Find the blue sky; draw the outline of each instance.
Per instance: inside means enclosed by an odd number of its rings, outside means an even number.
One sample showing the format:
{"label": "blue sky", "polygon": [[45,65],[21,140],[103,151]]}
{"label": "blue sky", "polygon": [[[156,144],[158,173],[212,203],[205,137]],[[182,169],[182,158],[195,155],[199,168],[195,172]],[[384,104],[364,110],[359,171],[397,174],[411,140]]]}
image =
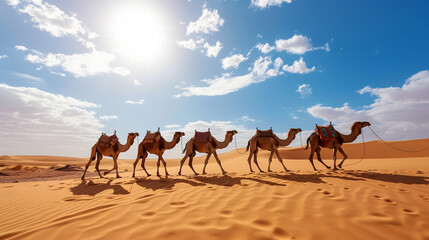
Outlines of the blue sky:
{"label": "blue sky", "polygon": [[[332,121],[339,130],[347,133],[354,121],[363,120],[370,121],[377,132],[388,140],[426,138],[429,133],[429,96],[429,27],[429,3],[425,1],[321,1],[311,0],[173,1],[69,1],[7,0],[0,3],[0,139],[7,143],[0,147],[0,154],[41,154],[85,157],[101,132],[111,133],[116,129],[121,140],[125,141],[127,133],[136,131],[144,135],[146,130],[155,130],[160,126],[168,141],[174,131],[185,131],[184,142],[191,137],[194,129],[203,131],[210,127],[214,135],[222,141],[226,130],[238,129],[237,142],[242,148],[254,132],[255,127],[262,129],[271,127],[283,137],[290,128],[302,127],[304,141],[316,123],[320,125]],[[168,153],[166,157],[180,157],[180,146]],[[136,153],[135,147],[122,157],[133,158]],[[368,131],[366,139],[375,139]],[[299,138],[292,145],[300,145]]]}

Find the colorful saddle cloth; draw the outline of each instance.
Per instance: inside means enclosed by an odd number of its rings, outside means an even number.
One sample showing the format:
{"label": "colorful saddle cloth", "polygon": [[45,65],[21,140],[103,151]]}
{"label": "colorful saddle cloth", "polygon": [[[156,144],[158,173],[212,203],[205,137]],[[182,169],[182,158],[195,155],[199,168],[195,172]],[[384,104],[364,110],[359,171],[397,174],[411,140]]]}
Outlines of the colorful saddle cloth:
{"label": "colorful saddle cloth", "polygon": [[161,135],[159,131],[152,133],[149,131],[148,131],[143,141],[143,144],[151,144],[155,142],[159,142],[160,138],[161,140]]}
{"label": "colorful saddle cloth", "polygon": [[99,147],[106,147],[115,146],[118,142],[118,137],[116,135],[116,131],[114,134],[110,136],[106,135],[106,133],[102,133],[102,134],[99,139],[97,144],[98,144]]}
{"label": "colorful saddle cloth", "polygon": [[318,135],[321,140],[326,141],[331,141],[338,137],[338,136],[333,126],[331,124],[327,126],[318,126],[316,125],[315,131]]}
{"label": "colorful saddle cloth", "polygon": [[200,143],[204,143],[211,142],[212,140],[211,133],[209,131],[205,132],[200,132],[196,131],[195,134],[195,142]]}

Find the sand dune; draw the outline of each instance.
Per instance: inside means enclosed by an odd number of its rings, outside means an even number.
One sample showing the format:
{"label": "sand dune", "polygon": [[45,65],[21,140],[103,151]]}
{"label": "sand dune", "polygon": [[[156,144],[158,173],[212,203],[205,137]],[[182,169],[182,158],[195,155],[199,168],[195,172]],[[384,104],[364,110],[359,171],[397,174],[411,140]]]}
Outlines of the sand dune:
{"label": "sand dune", "polygon": [[[154,176],[146,177],[140,167],[137,173],[138,179],[131,178],[132,160],[120,160],[121,179],[113,179],[114,174],[110,174],[104,179],[99,179],[92,171],[84,182],[79,179],[82,172],[73,172],[62,176],[18,178],[18,183],[0,183],[0,239],[262,239],[429,239],[429,155],[427,151],[416,155],[390,152],[376,142],[367,143],[368,159],[339,171],[331,171],[322,168],[321,164],[315,163],[321,171],[314,172],[306,159],[308,153],[295,148],[282,150],[286,165],[292,172],[284,173],[277,159],[273,160],[272,173],[249,173],[246,154],[240,154],[234,151],[220,155],[224,167],[229,173],[222,176],[214,159],[210,160],[206,176],[194,176],[187,165],[183,169],[184,176],[177,176],[179,160],[168,160],[168,171],[173,175],[167,178]],[[0,156],[1,172],[10,173],[14,171],[29,176],[36,173],[42,175],[50,172],[66,174],[49,168],[71,164],[83,166],[87,159],[43,156]],[[350,164],[360,159],[360,144],[350,144],[344,148],[352,158]],[[395,143],[399,147],[413,147],[428,146],[428,139]],[[260,152],[259,161],[262,169],[266,171],[268,154]],[[203,157],[196,158],[195,169],[201,173]],[[155,160],[147,160],[150,173],[155,174]],[[112,168],[112,160],[106,157],[101,168]],[[332,165],[329,154],[325,157],[327,164]],[[6,169],[21,165],[16,170]],[[2,180],[12,176],[0,176]]]}

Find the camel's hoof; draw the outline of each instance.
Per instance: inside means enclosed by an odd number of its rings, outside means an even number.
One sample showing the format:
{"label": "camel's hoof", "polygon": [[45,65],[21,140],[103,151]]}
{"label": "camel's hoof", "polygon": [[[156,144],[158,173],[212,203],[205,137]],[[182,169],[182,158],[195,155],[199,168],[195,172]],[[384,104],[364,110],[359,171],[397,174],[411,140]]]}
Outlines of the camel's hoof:
{"label": "camel's hoof", "polygon": [[117,178],[122,178],[122,177],[118,175],[118,176],[115,177]]}
{"label": "camel's hoof", "polygon": [[84,177],[81,177],[81,180],[84,180]]}
{"label": "camel's hoof", "polygon": [[335,167],[334,166],[333,170],[339,170],[339,168]]}
{"label": "camel's hoof", "polygon": [[264,173],[264,171],[260,170],[260,173]]}
{"label": "camel's hoof", "polygon": [[194,174],[197,176],[200,174],[196,173]]}
{"label": "camel's hoof", "polygon": [[268,170],[268,172],[273,172],[270,170]]}
{"label": "camel's hoof", "polygon": [[162,175],[158,174],[156,176],[160,177]]}
{"label": "camel's hoof", "polygon": [[204,172],[203,171],[202,175],[206,175],[208,173]]}
{"label": "camel's hoof", "polygon": [[180,177],[181,173],[181,172],[179,172],[178,174]]}
{"label": "camel's hoof", "polygon": [[254,173],[253,169],[252,171],[251,169],[251,173]]}
{"label": "camel's hoof", "polygon": [[331,169],[331,167],[327,166],[327,169]]}
{"label": "camel's hoof", "polygon": [[227,172],[225,171],[221,174],[225,175]]}
{"label": "camel's hoof", "polygon": [[285,169],[285,172],[291,172],[291,170]]}

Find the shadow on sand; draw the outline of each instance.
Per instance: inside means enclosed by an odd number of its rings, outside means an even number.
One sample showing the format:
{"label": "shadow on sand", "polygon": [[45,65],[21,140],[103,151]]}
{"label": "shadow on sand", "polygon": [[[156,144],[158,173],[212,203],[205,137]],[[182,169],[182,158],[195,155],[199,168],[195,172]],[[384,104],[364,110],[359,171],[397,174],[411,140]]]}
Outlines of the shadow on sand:
{"label": "shadow on sand", "polygon": [[208,184],[209,184],[221,186],[227,186],[242,185],[242,180],[248,180],[253,181],[264,184],[275,186],[287,186],[284,184],[282,184],[264,180],[256,178],[244,177],[235,177],[227,175],[224,175],[220,176],[196,176],[192,178],[198,181]]}
{"label": "shadow on sand", "polygon": [[179,183],[183,183],[188,184],[192,186],[203,186],[207,184],[205,184],[196,182],[185,179],[179,178],[161,178],[157,179],[136,178],[136,184],[144,188],[153,190],[153,191],[161,189],[167,190],[171,190],[175,185]]}
{"label": "shadow on sand", "polygon": [[94,196],[97,194],[107,190],[112,189],[113,190],[113,194],[117,194],[122,195],[129,194],[130,192],[120,185],[111,185],[112,180],[114,179],[110,179],[107,183],[95,183],[91,180],[82,180],[80,184],[70,189],[74,196],[75,195],[85,195]]}
{"label": "shadow on sand", "polygon": [[360,171],[346,171],[345,173],[352,176],[367,179],[377,180],[380,181],[393,183],[414,184],[422,184],[426,185],[429,184],[429,180],[428,182],[429,177],[421,176],[413,176],[397,174],[385,173],[374,172]]}

